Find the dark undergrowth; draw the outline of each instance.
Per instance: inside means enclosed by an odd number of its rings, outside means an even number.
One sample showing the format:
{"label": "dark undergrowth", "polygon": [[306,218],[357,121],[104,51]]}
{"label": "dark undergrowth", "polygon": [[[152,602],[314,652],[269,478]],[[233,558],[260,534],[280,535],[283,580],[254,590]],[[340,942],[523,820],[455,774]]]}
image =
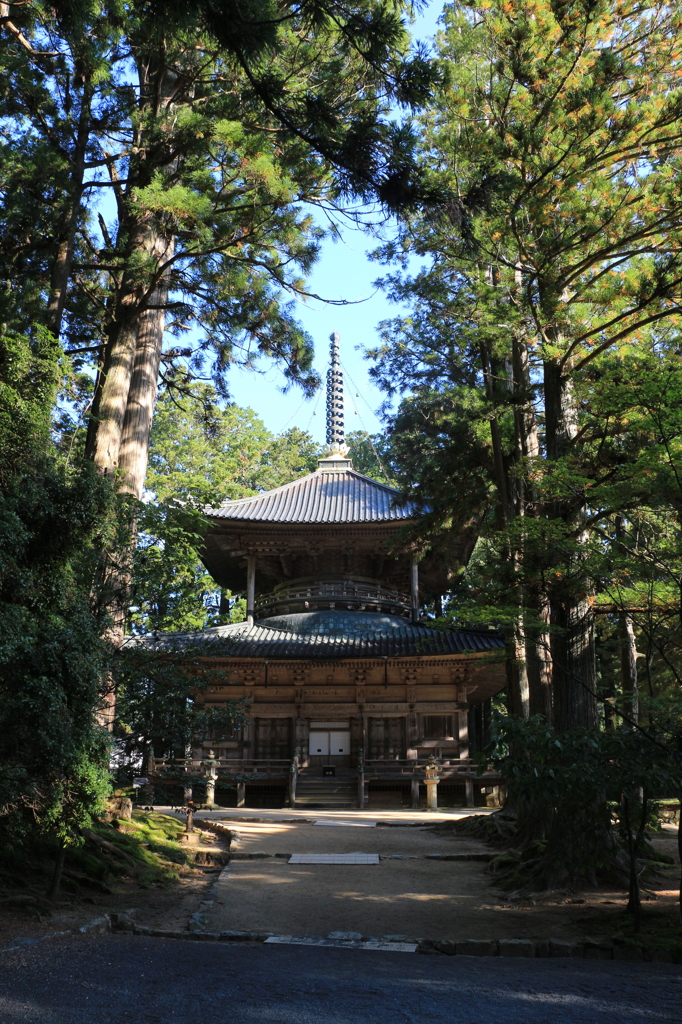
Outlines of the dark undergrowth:
{"label": "dark undergrowth", "polygon": [[[518,819],[513,813],[502,810],[489,815],[476,815],[455,821],[439,823],[432,827],[435,832],[449,831],[476,839],[504,851],[491,860],[488,869],[493,876],[496,885],[505,890],[524,892],[538,891],[546,887],[538,884],[536,869],[543,861],[547,848],[547,840],[543,838],[528,838],[520,834]],[[641,881],[643,885],[655,883],[659,878],[659,873],[675,864],[674,859],[665,853],[656,850],[647,839],[638,854]],[[595,869],[595,880],[627,887],[629,877],[614,856],[609,856]],[[611,846],[620,853],[618,832],[614,826],[609,837]]]}
{"label": "dark undergrowth", "polygon": [[134,883],[137,888],[168,887],[176,883],[182,874],[192,870],[192,852],[180,847],[178,838],[184,826],[174,818],[159,813],[135,810],[132,820],[116,819],[109,823],[100,822],[83,831],[82,844],[67,847],[59,895],[55,904],[47,898],[57,852],[57,844],[46,840],[31,848],[10,849],[0,852],[0,908],[23,912],[26,916],[41,920],[51,915],[57,905],[101,902],[99,897],[116,895],[126,884]]}
{"label": "dark undergrowth", "polygon": [[682,959],[682,934],[679,911],[676,906],[660,907],[645,902],[637,931],[634,917],[626,913],[620,908],[608,910],[597,907],[587,912],[582,923],[586,934],[595,937],[609,935],[616,943],[629,948],[649,949],[648,948],[669,949],[674,955],[677,963]]}

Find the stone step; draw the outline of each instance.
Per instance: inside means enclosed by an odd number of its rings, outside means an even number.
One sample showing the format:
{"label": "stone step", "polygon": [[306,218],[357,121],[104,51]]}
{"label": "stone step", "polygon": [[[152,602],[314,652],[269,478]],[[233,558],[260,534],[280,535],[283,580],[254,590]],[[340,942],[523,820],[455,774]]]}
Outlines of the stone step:
{"label": "stone step", "polygon": [[357,807],[357,782],[351,779],[349,780],[330,777],[303,778],[299,777],[297,784],[296,797],[296,805],[305,807],[316,808],[351,809]]}
{"label": "stone step", "polygon": [[357,785],[336,785],[332,786],[318,785],[296,785],[296,796],[307,797],[317,796],[322,797],[335,797],[337,796],[350,797],[357,791]]}

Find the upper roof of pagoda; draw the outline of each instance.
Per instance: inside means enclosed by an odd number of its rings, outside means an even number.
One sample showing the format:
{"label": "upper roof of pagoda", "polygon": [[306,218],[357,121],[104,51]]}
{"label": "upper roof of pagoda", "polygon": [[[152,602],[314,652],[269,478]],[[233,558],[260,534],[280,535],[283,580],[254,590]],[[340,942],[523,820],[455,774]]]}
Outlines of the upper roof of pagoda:
{"label": "upper roof of pagoda", "polygon": [[417,514],[414,506],[407,504],[398,505],[399,491],[367,477],[353,469],[350,460],[340,452],[334,452],[329,456],[319,460],[317,471],[267,492],[249,497],[224,501],[218,508],[205,509],[206,515],[211,519],[277,523],[315,524],[400,522],[415,518]]}

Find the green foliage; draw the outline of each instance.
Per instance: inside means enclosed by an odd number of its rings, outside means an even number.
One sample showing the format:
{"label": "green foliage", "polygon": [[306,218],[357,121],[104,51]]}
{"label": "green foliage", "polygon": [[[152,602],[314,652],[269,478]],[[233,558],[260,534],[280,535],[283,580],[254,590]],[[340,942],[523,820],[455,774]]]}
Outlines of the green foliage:
{"label": "green foliage", "polygon": [[[159,398],[152,434],[147,484],[151,498],[141,507],[138,521],[139,533],[132,597],[131,623],[134,631],[178,630],[197,629],[227,621],[220,611],[220,594],[200,561],[198,553],[206,523],[202,509],[220,502],[280,486],[315,469],[320,451],[308,434],[295,427],[274,437],[252,410],[221,404],[213,387],[200,384],[186,384],[180,397],[166,393]],[[240,621],[244,618],[243,599],[232,598],[228,621]]]}
{"label": "green foliage", "polygon": [[346,440],[349,450],[348,454],[352,461],[354,469],[370,478],[394,487],[396,486],[394,461],[395,457],[389,439],[383,434],[371,435],[363,431],[354,431],[346,435]]}
{"label": "green foliage", "polygon": [[217,742],[234,734],[248,718],[248,707],[244,701],[228,700],[217,707],[205,706],[204,700],[213,685],[224,685],[224,670],[213,668],[201,660],[201,650],[193,651],[185,647],[174,653],[172,643],[166,643],[160,652],[151,651],[129,642],[119,654],[116,663],[118,691],[114,760],[119,781],[130,784],[133,776],[145,771],[148,756],[182,759],[191,754],[192,747],[208,736]]}
{"label": "green foliage", "polygon": [[[363,0],[343,8],[334,1],[290,4],[249,3],[235,24],[231,4],[166,4],[161,18],[155,4],[43,3],[31,7],[10,3],[11,15],[29,41],[25,48],[3,25],[0,168],[3,207],[0,216],[0,320],[21,331],[39,321],[58,331],[65,299],[64,334],[80,362],[93,366],[124,318],[143,314],[160,279],[171,286],[165,328],[181,341],[166,352],[166,365],[193,353],[193,372],[204,362],[226,394],[226,371],[235,360],[250,366],[262,355],[278,359],[288,381],[315,388],[311,340],[297,321],[288,295],[302,293],[322,235],[309,214],[314,206],[333,216],[343,195],[379,196],[394,208],[416,197],[420,180],[411,160],[411,131],[388,115],[388,103],[413,104],[425,98],[434,73],[423,52],[410,53],[405,4]],[[39,60],[30,56],[30,46],[41,52]]]}
{"label": "green foliage", "polygon": [[101,808],[108,786],[108,736],[96,725],[101,680],[109,654],[102,637],[105,624],[90,610],[90,584],[97,567],[99,542],[115,514],[110,490],[85,466],[67,473],[51,447],[50,415],[60,374],[57,345],[47,333],[38,330],[32,337],[0,336],[0,529],[2,536],[0,563],[0,810],[2,842],[16,842],[42,831],[71,839]]}
{"label": "green foliage", "polygon": [[[518,873],[518,856],[496,866],[503,872],[510,867],[507,883],[555,887],[567,884],[593,883],[598,876],[621,880],[628,875],[628,848],[634,826],[627,814],[633,815],[640,789],[648,797],[671,789],[682,790],[682,759],[679,752],[679,718],[671,733],[670,722],[656,734],[628,729],[601,731],[578,730],[559,734],[540,716],[528,720],[496,715],[493,721],[491,745],[487,753],[508,783],[510,805],[518,811],[518,828],[513,845],[522,851],[521,863],[524,879]],[[620,824],[620,846],[612,826],[615,812]],[[648,822],[637,823],[643,840]],[[640,841],[637,857],[646,853]]]}

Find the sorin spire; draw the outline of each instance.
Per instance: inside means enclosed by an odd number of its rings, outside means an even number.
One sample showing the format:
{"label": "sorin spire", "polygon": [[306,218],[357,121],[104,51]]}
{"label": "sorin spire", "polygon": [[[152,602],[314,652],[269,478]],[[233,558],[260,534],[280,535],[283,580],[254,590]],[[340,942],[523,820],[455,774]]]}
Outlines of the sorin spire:
{"label": "sorin spire", "polygon": [[340,368],[339,357],[339,344],[340,336],[335,332],[330,335],[330,351],[331,365],[327,373],[327,399],[326,406],[327,426],[326,439],[333,449],[346,453],[344,419],[344,397],[343,374]]}

